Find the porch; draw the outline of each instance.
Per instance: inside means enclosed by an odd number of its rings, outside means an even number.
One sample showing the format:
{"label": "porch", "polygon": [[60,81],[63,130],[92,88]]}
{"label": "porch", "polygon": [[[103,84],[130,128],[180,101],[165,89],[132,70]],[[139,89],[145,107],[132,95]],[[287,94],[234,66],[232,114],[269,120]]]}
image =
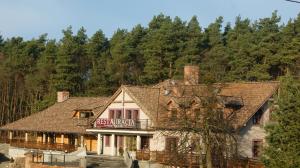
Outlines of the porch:
{"label": "porch", "polygon": [[16,139],[0,138],[0,143],[3,143],[10,144],[10,146],[20,148],[32,149],[41,150],[47,150],[58,151],[62,151],[68,153],[76,151],[77,147],[78,146],[68,144],[58,143],[52,143],[48,142],[46,143],[34,141],[26,141],[23,139]]}

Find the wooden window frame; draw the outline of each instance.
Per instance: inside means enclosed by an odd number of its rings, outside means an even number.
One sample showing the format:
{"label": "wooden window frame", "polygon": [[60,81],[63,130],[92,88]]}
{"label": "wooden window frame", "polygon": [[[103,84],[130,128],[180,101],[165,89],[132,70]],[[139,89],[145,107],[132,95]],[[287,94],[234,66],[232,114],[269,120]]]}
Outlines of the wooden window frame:
{"label": "wooden window frame", "polygon": [[[252,149],[251,147],[252,153],[252,157],[255,158],[259,158],[261,154],[263,146],[263,139],[253,139],[252,142]],[[254,143],[258,142],[258,145]],[[255,148],[256,146],[257,148],[257,149]],[[256,151],[257,150],[259,151]]]}
{"label": "wooden window frame", "polygon": [[121,118],[119,119],[123,119],[124,117],[124,113],[122,108],[110,108],[112,109],[108,109],[108,118],[111,119],[116,119],[117,115],[116,111],[117,113],[117,111],[121,111]]}
{"label": "wooden window frame", "polygon": [[139,120],[140,116],[140,109],[136,108],[126,108],[125,110],[125,114],[124,118],[127,119],[129,119],[128,117],[128,113],[130,112],[131,114],[131,118],[130,119],[137,120]]}
{"label": "wooden window frame", "polygon": [[[165,137],[165,151],[172,152],[174,152],[174,150],[176,151],[178,147],[179,137],[173,136],[169,136]],[[171,145],[169,150],[168,147],[169,149],[168,139],[175,139],[176,143],[175,141],[176,145],[175,143],[175,149],[173,150],[172,148],[171,150],[172,146]]]}

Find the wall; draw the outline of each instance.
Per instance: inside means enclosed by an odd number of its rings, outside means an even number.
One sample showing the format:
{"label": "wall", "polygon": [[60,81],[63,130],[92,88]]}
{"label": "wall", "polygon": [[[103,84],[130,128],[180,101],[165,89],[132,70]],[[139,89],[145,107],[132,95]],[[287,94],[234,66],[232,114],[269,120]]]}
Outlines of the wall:
{"label": "wall", "polygon": [[261,120],[261,123],[257,125],[253,125],[253,119],[251,118],[246,124],[246,126],[241,129],[239,133],[238,142],[238,150],[240,155],[244,157],[252,158],[253,154],[252,153],[252,144],[253,140],[258,139],[262,139],[264,144],[265,144],[265,141],[266,133],[264,129],[264,125],[265,127],[268,122],[270,117],[270,109],[268,103],[267,103],[262,106],[263,113]]}
{"label": "wall", "polygon": [[101,115],[99,118],[108,118],[109,116],[109,109],[138,109],[139,111],[139,119],[142,120],[150,120],[150,119],[143,111],[133,100],[126,92],[122,91],[116,98],[107,108]]}
{"label": "wall", "polygon": [[[150,119],[143,111],[133,100],[126,92],[122,91],[115,99],[107,108],[101,115],[99,118],[108,118],[109,116],[109,109],[125,109],[123,110],[130,109],[138,109],[139,111],[139,119],[142,120],[149,120],[150,122]],[[112,153],[112,148],[114,144],[112,141],[112,136],[110,136],[110,141],[111,139],[110,145],[109,147],[105,147],[105,141],[104,134],[102,134],[103,138],[103,154],[106,155],[111,155]],[[119,145],[117,145],[116,150],[118,154],[118,151]],[[151,146],[151,139],[150,141],[150,148]],[[117,135],[114,137],[117,138]],[[96,126],[95,124],[94,126]],[[107,135],[109,135],[108,133]],[[124,143],[125,145],[125,142]]]}
{"label": "wall", "polygon": [[161,131],[156,131],[152,138],[150,138],[150,151],[163,151],[165,148],[165,133],[159,132]]}

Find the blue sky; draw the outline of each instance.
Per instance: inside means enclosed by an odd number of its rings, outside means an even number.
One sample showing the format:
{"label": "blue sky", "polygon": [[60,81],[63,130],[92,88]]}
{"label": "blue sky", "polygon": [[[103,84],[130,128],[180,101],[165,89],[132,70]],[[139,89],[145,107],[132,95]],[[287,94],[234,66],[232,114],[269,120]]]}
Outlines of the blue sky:
{"label": "blue sky", "polygon": [[196,0],[0,0],[0,34],[5,37],[20,36],[26,39],[35,38],[44,33],[48,33],[48,38],[61,38],[63,29],[71,25],[76,32],[81,25],[86,28],[89,36],[99,29],[103,30],[107,37],[111,36],[117,28],[123,28],[130,29],[137,24],[141,24],[145,27],[153,16],[162,13],[173,17],[178,16],[184,20],[188,20],[194,15],[196,15],[202,27],[206,27],[210,23],[214,21],[216,17],[223,16],[225,22],[234,22],[236,16],[240,15],[244,18],[248,17],[252,20],[270,16],[273,11],[277,9],[282,18],[282,22],[286,22],[290,18],[295,18],[300,11],[300,4],[287,2],[284,0]]}

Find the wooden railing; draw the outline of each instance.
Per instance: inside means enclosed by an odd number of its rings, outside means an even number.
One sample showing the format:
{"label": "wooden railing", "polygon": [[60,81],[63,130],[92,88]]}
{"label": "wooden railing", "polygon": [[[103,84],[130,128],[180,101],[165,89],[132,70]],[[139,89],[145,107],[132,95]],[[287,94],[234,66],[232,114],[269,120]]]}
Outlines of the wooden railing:
{"label": "wooden railing", "polygon": [[136,151],[136,158],[139,160],[149,160],[157,162],[161,164],[174,166],[187,167],[194,167],[199,166],[200,162],[199,160],[200,156],[196,154],[183,154],[175,152],[161,151],[155,151],[143,150],[140,150]]}
{"label": "wooden railing", "polygon": [[76,146],[74,145],[65,144],[57,143],[45,143],[33,141],[26,141],[22,139],[10,139],[12,140],[5,138],[0,138],[0,143],[5,143],[9,144],[14,147],[31,149],[48,150],[58,151],[62,151],[67,153],[72,152],[76,150]]}
{"label": "wooden railing", "polygon": [[[191,168],[195,167],[199,167],[200,163],[200,156],[199,154],[189,153],[184,154],[175,152],[161,151],[137,150],[139,151],[136,151],[136,156],[137,160],[149,160],[157,162],[161,164],[166,165],[177,167],[191,167]],[[248,158],[239,159],[231,160],[229,159],[227,162],[227,168],[245,168],[243,167],[252,168],[264,168],[264,165],[260,161]],[[205,163],[205,155],[202,155],[203,163]]]}

